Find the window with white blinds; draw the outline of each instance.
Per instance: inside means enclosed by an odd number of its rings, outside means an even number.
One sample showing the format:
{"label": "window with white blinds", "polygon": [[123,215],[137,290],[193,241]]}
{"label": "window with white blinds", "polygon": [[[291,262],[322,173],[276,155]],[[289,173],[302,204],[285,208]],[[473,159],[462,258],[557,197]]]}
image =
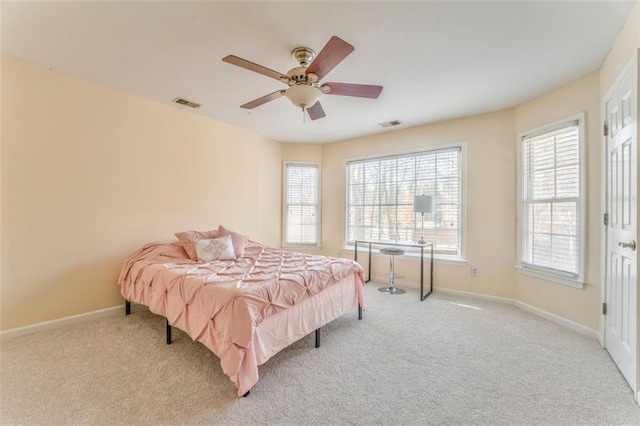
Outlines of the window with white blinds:
{"label": "window with white blinds", "polygon": [[582,211],[584,202],[581,166],[581,128],[579,119],[572,119],[559,124],[545,128],[521,137],[521,266],[527,268],[545,273],[575,280],[581,279],[584,229]]}
{"label": "window with white blinds", "polygon": [[316,163],[288,163],[284,163],[284,173],[283,240],[283,246],[319,246],[320,224],[320,165]]}
{"label": "window with white blinds", "polygon": [[461,258],[462,214],[462,146],[452,147],[421,152],[351,161],[347,163],[347,190],[346,235],[347,245],[356,240],[414,243],[421,238],[422,215],[413,211],[414,195],[433,195],[433,212],[424,215],[424,240],[435,243],[434,248],[437,254]]}

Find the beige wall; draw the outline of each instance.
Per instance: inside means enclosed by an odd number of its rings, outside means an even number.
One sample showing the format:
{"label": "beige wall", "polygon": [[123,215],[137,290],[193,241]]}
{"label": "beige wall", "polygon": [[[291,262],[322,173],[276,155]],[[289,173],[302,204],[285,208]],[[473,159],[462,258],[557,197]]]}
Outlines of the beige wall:
{"label": "beige wall", "polygon": [[110,307],[122,303],[116,281],[123,260],[131,252],[147,242],[173,238],[173,233],[189,229],[212,229],[222,223],[259,241],[272,245],[280,244],[281,145],[244,130],[184,111],[12,60],[2,58],[2,202],[2,252],[3,260],[2,281],[1,330]]}
{"label": "beige wall", "polygon": [[[253,134],[252,139],[263,141],[257,143],[263,145],[257,147],[256,156],[252,161],[258,161],[258,191],[257,195],[258,199],[258,231],[255,235],[251,235],[252,239],[274,247],[278,247],[281,241],[282,187],[282,168],[281,149],[278,143],[264,139],[261,139]],[[240,167],[236,173],[243,174],[246,172],[241,164]],[[240,197],[239,193],[236,197]]]}
{"label": "beige wall", "polygon": [[[347,159],[411,150],[417,150],[461,142],[466,143],[466,220],[465,224],[466,262],[437,262],[435,269],[435,286],[505,297],[513,297],[513,275],[515,239],[515,186],[514,109],[509,109],[461,119],[416,127],[324,145],[322,151],[323,177],[323,253],[332,256],[342,254],[345,231],[345,169]],[[405,280],[416,282],[419,274],[419,266],[414,259],[406,257],[398,260],[396,264],[399,273],[405,276]],[[373,265],[372,276],[382,276],[388,272],[387,256],[381,256]],[[470,265],[480,266],[480,276],[472,279],[470,271]]]}
{"label": "beige wall", "polygon": [[633,55],[640,47],[640,3],[636,3],[625,24],[622,28],[600,70],[600,91],[601,99],[603,99],[606,93],[610,88],[624,67]]}
{"label": "beige wall", "polygon": [[322,162],[323,145],[319,144],[302,144],[282,143],[282,161]]}
{"label": "beige wall", "polygon": [[601,224],[600,209],[600,199],[601,177],[600,172],[601,150],[601,132],[599,86],[599,73],[593,73],[551,92],[516,107],[516,133],[524,132],[533,128],[550,123],[580,112],[585,112],[586,152],[586,183],[587,201],[586,219],[587,223],[586,234],[586,283],[583,289],[578,289],[516,273],[516,298],[523,302],[579,323],[597,331],[599,325],[600,283],[600,228]]}

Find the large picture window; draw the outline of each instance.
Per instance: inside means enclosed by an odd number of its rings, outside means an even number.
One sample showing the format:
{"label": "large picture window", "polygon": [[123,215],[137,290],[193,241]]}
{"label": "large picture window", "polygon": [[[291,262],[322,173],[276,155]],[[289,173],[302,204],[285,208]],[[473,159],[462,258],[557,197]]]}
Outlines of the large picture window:
{"label": "large picture window", "polygon": [[414,195],[433,195],[433,213],[424,214],[424,236],[427,241],[436,243],[434,247],[437,254],[461,258],[462,212],[462,146],[451,147],[415,153],[380,157],[347,162],[347,186],[346,239],[348,245],[356,240],[367,240],[385,242],[414,243],[421,238],[422,215],[413,212]]}
{"label": "large picture window", "polygon": [[286,162],[284,166],[283,242],[283,246],[320,246],[320,165],[316,163],[292,163]]}
{"label": "large picture window", "polygon": [[520,222],[521,248],[521,266],[526,269],[573,280],[581,279],[582,263],[582,246],[584,233],[582,219],[582,212],[584,200],[581,167],[581,140],[580,119],[574,118],[521,135],[521,218]]}

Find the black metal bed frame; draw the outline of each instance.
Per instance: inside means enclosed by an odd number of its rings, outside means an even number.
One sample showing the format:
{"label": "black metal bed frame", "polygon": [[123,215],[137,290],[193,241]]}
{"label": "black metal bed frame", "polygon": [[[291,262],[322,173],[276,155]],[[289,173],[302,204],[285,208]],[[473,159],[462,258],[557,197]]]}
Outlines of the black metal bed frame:
{"label": "black metal bed frame", "polygon": [[[166,323],[166,344],[169,345],[172,343],[172,327],[167,319],[165,317]],[[319,348],[321,343],[320,331],[321,327],[315,330],[315,348]],[[131,315],[131,302],[125,299],[125,315]],[[362,306],[358,306],[358,319],[362,321],[363,315],[363,310]],[[243,395],[243,397],[247,397],[250,394],[250,390]]]}

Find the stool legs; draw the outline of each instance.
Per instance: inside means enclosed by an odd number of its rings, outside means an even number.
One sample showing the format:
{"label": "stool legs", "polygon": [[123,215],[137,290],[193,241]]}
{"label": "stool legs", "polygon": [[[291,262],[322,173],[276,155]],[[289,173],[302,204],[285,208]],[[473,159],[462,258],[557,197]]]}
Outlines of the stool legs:
{"label": "stool legs", "polygon": [[394,261],[395,257],[394,256],[390,256],[390,284],[389,288],[394,288],[394,280],[395,276],[394,265],[395,262]]}
{"label": "stool legs", "polygon": [[390,257],[390,262],[389,286],[385,287],[380,287],[378,291],[384,292],[390,294],[402,294],[406,292],[405,290],[395,287],[395,277],[396,277],[394,264],[395,262],[395,256],[391,255]]}

